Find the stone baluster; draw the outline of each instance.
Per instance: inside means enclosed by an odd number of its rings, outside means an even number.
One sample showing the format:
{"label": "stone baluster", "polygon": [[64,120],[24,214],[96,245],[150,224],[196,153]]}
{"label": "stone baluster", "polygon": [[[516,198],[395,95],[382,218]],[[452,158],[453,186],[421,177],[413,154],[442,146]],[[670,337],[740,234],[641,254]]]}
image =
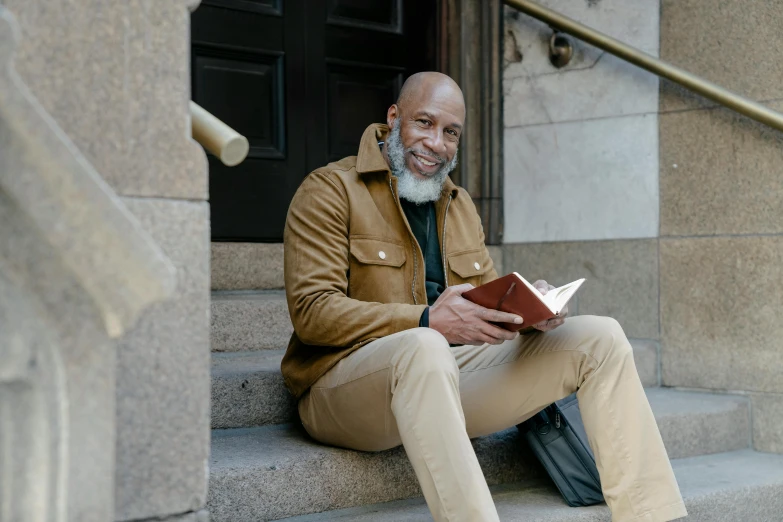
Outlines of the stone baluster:
{"label": "stone baluster", "polygon": [[172,264],[113,192],[29,91],[14,70],[14,52],[19,36],[19,29],[9,11],[0,4],[0,520],[18,522],[105,522],[114,519],[115,435],[115,340],[128,330],[147,307],[173,295],[176,274]]}

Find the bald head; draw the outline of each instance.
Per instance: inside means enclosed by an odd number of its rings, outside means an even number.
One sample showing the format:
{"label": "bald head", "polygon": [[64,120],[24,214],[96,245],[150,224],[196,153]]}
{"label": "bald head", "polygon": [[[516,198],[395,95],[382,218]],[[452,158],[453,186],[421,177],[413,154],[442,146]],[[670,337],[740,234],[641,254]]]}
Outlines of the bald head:
{"label": "bald head", "polygon": [[421,105],[433,101],[439,101],[446,102],[457,110],[457,114],[464,120],[465,112],[464,97],[459,85],[450,77],[439,72],[430,71],[416,73],[410,76],[403,85],[396,104],[401,110],[416,109]]}

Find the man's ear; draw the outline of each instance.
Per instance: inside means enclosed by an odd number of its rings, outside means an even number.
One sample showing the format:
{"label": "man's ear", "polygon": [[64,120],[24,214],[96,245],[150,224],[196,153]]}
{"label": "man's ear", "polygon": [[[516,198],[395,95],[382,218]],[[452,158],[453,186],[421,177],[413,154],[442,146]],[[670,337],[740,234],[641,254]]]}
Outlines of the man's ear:
{"label": "man's ear", "polygon": [[399,115],[399,108],[396,104],[392,104],[387,111],[387,124],[391,130],[395,125]]}

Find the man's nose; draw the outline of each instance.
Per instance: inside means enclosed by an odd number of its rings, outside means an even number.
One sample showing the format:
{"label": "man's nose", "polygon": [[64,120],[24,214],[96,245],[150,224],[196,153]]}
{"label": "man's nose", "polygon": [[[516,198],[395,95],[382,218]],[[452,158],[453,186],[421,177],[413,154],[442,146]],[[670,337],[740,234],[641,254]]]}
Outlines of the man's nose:
{"label": "man's nose", "polygon": [[445,158],[447,151],[446,144],[444,139],[440,130],[435,130],[429,134],[423,143],[428,149],[442,158]]}

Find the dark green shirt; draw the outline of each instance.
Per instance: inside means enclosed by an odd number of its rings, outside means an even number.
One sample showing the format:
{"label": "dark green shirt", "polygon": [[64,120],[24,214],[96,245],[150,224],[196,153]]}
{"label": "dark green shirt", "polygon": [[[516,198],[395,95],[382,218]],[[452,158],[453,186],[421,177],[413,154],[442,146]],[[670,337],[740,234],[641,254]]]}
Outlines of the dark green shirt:
{"label": "dark green shirt", "polygon": [[423,253],[425,264],[425,281],[428,304],[432,305],[445,289],[445,277],[438,238],[435,207],[433,202],[420,205],[401,199],[401,205],[416,239]]}

